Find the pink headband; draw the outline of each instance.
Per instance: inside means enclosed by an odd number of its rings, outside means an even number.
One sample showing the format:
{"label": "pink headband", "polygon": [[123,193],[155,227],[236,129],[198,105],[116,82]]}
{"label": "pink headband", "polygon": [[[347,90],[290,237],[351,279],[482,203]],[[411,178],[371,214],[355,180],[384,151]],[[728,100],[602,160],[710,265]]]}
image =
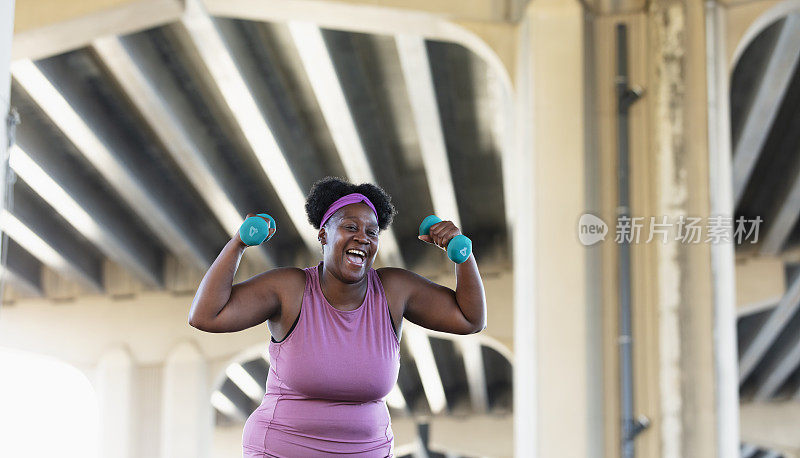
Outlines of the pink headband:
{"label": "pink headband", "polygon": [[320,227],[324,226],[328,219],[339,209],[347,205],[355,203],[364,202],[370,207],[377,217],[377,212],[374,206],[367,197],[359,193],[351,193],[340,198],[333,203],[324,214],[321,222]]}

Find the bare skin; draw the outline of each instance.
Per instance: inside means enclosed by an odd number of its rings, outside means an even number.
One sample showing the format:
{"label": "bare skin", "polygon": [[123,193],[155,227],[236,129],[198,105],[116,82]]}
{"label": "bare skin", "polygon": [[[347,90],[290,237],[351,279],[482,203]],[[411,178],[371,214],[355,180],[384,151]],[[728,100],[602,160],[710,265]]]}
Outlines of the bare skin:
{"label": "bare skin", "polygon": [[[238,238],[238,233],[225,246],[204,277],[193,300],[189,315],[189,325],[207,332],[235,332],[266,322],[273,337],[280,342],[284,338],[299,314],[305,286],[305,273],[299,268],[281,268],[268,271],[232,286],[233,278],[246,245]],[[485,293],[474,256],[455,266],[457,286],[455,291],[402,268],[382,268],[377,270],[384,288],[394,326],[399,337],[403,318],[428,329],[457,334],[477,333],[485,328],[486,316]],[[323,248],[323,263],[320,274],[321,292],[332,306],[341,310],[354,310],[363,304],[367,291],[367,274],[377,255],[379,247],[379,230],[376,216],[365,203],[346,205],[337,211],[319,231],[318,235]],[[421,240],[445,249],[449,240],[462,232],[450,221],[443,221],[431,227],[430,236],[420,236]],[[362,250],[366,255],[363,261],[345,254],[348,249]]]}

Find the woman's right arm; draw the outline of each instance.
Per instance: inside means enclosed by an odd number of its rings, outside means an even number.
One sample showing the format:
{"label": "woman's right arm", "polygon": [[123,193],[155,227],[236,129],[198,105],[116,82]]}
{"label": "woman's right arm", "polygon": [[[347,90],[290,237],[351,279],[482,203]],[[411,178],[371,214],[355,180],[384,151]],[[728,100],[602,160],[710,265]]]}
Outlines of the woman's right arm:
{"label": "woman's right arm", "polygon": [[193,300],[189,314],[189,324],[199,330],[215,333],[235,332],[255,326],[275,317],[280,313],[281,303],[280,285],[286,286],[292,284],[292,279],[298,275],[293,268],[284,268],[267,271],[233,286],[233,279],[246,246],[236,234],[225,246],[204,276]]}

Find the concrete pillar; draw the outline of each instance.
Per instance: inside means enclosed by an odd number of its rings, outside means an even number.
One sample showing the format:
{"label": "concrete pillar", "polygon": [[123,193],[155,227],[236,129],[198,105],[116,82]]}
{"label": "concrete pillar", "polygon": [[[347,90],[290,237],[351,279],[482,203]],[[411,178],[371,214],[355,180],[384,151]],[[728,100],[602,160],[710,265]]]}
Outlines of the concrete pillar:
{"label": "concrete pillar", "polygon": [[210,439],[213,435],[213,422],[208,379],[208,369],[204,357],[193,343],[183,342],[172,349],[166,359],[164,367],[162,405],[161,458],[177,458],[191,456],[201,458],[209,456],[211,448]]}
{"label": "concrete pillar", "polygon": [[[10,92],[11,78],[10,69],[12,38],[14,27],[14,8],[15,4],[14,0],[9,0],[0,3],[0,203],[5,202],[6,186],[6,175],[8,160],[8,149],[6,117],[10,107]],[[0,275],[5,275],[5,273],[0,273]],[[4,291],[0,291],[1,296]]]}
{"label": "concrete pillar", "polygon": [[[667,215],[676,219],[679,215],[701,217],[706,225],[710,215],[707,73],[706,64],[705,14],[702,3],[685,0],[659,0],[650,2],[647,15],[650,46],[648,55],[652,62],[648,86],[650,102],[648,115],[652,123],[652,141],[648,156],[653,159],[641,173],[652,173],[645,188],[653,196],[649,203],[653,215]],[[657,320],[659,373],[660,413],[656,423],[661,437],[660,452],[663,457],[718,456],[717,406],[718,396],[715,371],[714,310],[711,263],[711,243],[683,244],[674,242],[648,247],[654,263],[653,276],[641,276],[634,281],[641,286],[656,283],[653,308],[649,310]]]}
{"label": "concrete pillar", "polygon": [[[602,247],[603,254],[606,456],[618,456],[620,440],[618,326],[618,245],[614,242],[617,196],[617,160],[615,72],[616,55],[614,29],[620,21],[628,25],[629,84],[644,87],[644,97],[631,107],[629,141],[631,216],[644,218],[640,242],[631,244],[634,396],[634,414],[648,416],[652,425],[635,439],[636,456],[727,456],[738,447],[735,426],[736,401],[731,402],[730,389],[719,388],[734,362],[732,357],[732,256],[717,256],[716,272],[712,272],[712,247],[709,243],[685,244],[675,241],[675,225],[666,244],[656,239],[646,244],[651,217],[667,216],[673,225],[680,216],[700,217],[705,225],[710,215],[719,213],[724,206],[717,201],[712,212],[709,140],[709,109],[705,14],[703,3],[684,0],[656,0],[640,11],[597,16],[593,20],[597,128],[600,153],[602,216],[611,232]],[[728,280],[723,281],[720,266],[727,259],[731,265],[725,270]],[[725,170],[716,170],[717,180],[725,176]],[[731,289],[728,296],[719,295],[726,286]],[[715,328],[715,316],[723,324]],[[715,290],[712,281],[722,282]],[[718,254],[731,247],[719,247]]]}
{"label": "concrete pillar", "polygon": [[579,1],[542,1],[531,2],[522,19],[518,46],[516,111],[517,155],[514,165],[515,215],[514,235],[515,369],[514,376],[515,456],[563,456],[586,457],[597,445],[589,443],[590,418],[595,418],[587,396],[590,385],[600,378],[600,373],[589,373],[587,351],[586,249],[578,242],[576,230],[580,215],[586,211],[585,193],[584,120],[584,12]]}
{"label": "concrete pillar", "polygon": [[101,357],[96,368],[95,379],[96,389],[100,410],[100,456],[111,458],[133,458],[132,449],[134,445],[132,440],[133,420],[132,392],[133,382],[134,362],[128,350],[120,347],[109,348]]}
{"label": "concrete pillar", "polygon": [[[12,39],[14,27],[14,8],[15,4],[14,0],[7,0],[0,5],[0,37],[0,100],[3,117],[8,111],[10,100],[10,85],[11,81],[10,68]],[[0,132],[2,132],[2,138],[6,139],[5,130],[5,123],[3,123]],[[1,149],[5,152],[5,143]]]}

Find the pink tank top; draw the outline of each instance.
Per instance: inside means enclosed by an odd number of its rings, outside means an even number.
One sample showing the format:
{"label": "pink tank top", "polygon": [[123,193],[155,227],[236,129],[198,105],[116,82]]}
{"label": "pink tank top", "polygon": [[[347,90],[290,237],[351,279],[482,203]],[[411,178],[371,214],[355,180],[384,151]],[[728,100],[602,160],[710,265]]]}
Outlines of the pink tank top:
{"label": "pink tank top", "polygon": [[400,361],[398,340],[394,331],[386,297],[377,272],[373,269],[368,270],[368,287],[364,303],[353,311],[341,311],[329,304],[322,293],[319,280],[320,265],[306,268],[306,284],[299,316],[293,329],[281,342],[271,341],[269,345],[270,365],[267,381],[267,391],[260,406],[248,418],[243,431],[243,451],[245,457],[312,457],[336,455],[366,457],[393,457],[393,435],[389,413],[384,399],[397,381]]}

